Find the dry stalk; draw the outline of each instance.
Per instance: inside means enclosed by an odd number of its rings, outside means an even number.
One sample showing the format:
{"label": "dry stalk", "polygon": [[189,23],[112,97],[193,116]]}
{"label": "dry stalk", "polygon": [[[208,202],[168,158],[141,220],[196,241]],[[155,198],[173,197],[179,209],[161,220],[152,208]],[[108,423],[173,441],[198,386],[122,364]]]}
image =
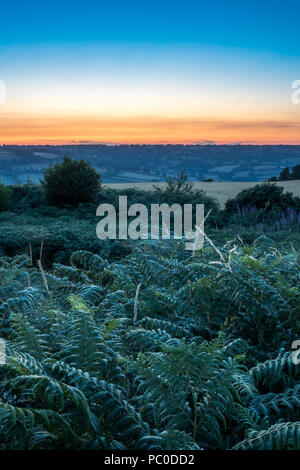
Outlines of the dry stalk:
{"label": "dry stalk", "polygon": [[41,274],[42,279],[48,294],[50,295],[50,293],[47,280],[45,274],[42,264],[41,260],[39,259],[37,262],[38,267]]}
{"label": "dry stalk", "polygon": [[211,246],[212,246],[219,256],[224,265],[228,268],[229,272],[232,273],[231,262],[231,258],[229,258],[229,262],[226,262],[226,261],[222,253],[216,246],[210,238],[201,228],[201,227],[196,226],[197,231],[199,231],[206,239]]}
{"label": "dry stalk", "polygon": [[201,234],[199,233],[204,234],[204,233],[201,229],[204,225],[205,222],[209,216],[212,211],[212,209],[210,209],[205,217],[198,228],[198,226],[196,226],[196,233],[195,238],[194,247],[192,255],[194,257],[196,252],[196,248],[198,239],[200,235]]}
{"label": "dry stalk", "polygon": [[30,242],[29,249],[29,255],[31,262],[31,266],[33,266],[33,261],[32,246]]}
{"label": "dry stalk", "polygon": [[47,292],[50,297],[50,291],[48,285],[48,284],[45,273],[43,267],[42,262],[43,244],[44,240],[42,240],[40,250],[40,257],[38,261],[37,262],[38,268],[41,274],[42,279]]}
{"label": "dry stalk", "polygon": [[142,283],[138,284],[136,291],[134,303],[134,314],[133,323],[135,324],[137,319],[138,311],[138,303],[139,293],[141,288],[141,284]]}

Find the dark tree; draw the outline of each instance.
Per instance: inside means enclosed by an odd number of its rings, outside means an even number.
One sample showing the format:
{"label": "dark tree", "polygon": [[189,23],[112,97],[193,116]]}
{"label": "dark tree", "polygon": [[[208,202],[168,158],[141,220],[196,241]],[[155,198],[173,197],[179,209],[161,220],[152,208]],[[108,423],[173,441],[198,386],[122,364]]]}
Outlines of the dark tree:
{"label": "dark tree", "polygon": [[293,167],[292,168],[291,179],[294,180],[300,180],[300,164],[298,164]]}
{"label": "dark tree", "polygon": [[227,200],[225,206],[225,211],[228,213],[237,211],[237,207],[243,208],[244,207],[254,207],[257,209],[263,209],[267,211],[276,210],[284,210],[288,208],[294,208],[299,211],[300,207],[300,198],[289,192],[284,192],[284,188],[272,183],[263,183],[241,191],[235,198]]}
{"label": "dark tree", "polygon": [[283,169],[280,173],[279,180],[282,181],[286,181],[290,180],[290,172],[289,167],[287,167]]}
{"label": "dark tree", "polygon": [[90,164],[90,163],[83,160],[77,161],[65,156],[64,159],[61,163],[56,163],[45,170],[41,183],[46,194],[48,200],[55,205],[69,205],[76,206],[80,203],[87,203],[92,201],[99,191],[101,187],[101,176]]}

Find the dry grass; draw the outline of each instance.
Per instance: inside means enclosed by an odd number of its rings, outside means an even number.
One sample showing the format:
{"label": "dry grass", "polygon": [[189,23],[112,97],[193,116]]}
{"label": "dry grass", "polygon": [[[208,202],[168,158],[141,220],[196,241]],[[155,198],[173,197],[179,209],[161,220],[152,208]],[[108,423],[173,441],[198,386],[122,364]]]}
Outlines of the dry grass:
{"label": "dry grass", "polygon": [[[223,207],[227,199],[235,197],[241,190],[255,186],[259,182],[195,182],[195,189],[203,189],[209,197],[211,196],[217,199],[222,207]],[[135,188],[145,190],[151,190],[154,183],[113,183],[104,185],[111,188],[122,190],[122,189]],[[291,181],[275,183],[285,188],[283,190],[291,192],[296,196],[300,196],[300,181]],[[155,183],[156,186],[164,187],[167,183]]]}

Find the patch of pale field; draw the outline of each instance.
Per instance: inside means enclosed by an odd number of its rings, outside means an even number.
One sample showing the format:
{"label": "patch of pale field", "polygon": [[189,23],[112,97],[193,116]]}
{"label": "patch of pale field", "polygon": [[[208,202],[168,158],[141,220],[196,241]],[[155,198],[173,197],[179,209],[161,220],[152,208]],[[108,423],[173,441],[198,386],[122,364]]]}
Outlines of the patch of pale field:
{"label": "patch of pale field", "polygon": [[[213,197],[219,201],[222,208],[229,198],[233,198],[241,191],[261,183],[257,182],[195,182],[194,185],[195,189],[203,189],[207,195]],[[113,183],[104,185],[110,188],[120,190],[132,188],[148,191],[153,190],[153,184],[160,187],[164,188],[167,183]],[[294,195],[300,197],[300,180],[294,180],[296,181],[279,182],[275,184],[284,188],[284,192],[290,192]]]}

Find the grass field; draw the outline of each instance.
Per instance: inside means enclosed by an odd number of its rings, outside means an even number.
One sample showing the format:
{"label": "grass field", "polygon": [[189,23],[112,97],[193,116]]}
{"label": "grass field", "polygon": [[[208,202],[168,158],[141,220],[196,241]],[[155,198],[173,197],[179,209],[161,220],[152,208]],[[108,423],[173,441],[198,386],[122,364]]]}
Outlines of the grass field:
{"label": "grass field", "polygon": [[[244,189],[252,187],[260,183],[256,182],[196,182],[194,184],[196,189],[203,189],[209,197],[211,196],[217,199],[222,208],[227,200],[227,199],[235,197],[238,193]],[[115,189],[119,189],[136,188],[146,190],[151,190],[153,187],[153,183],[114,183],[110,184],[105,184],[105,186]],[[296,181],[291,181],[275,183],[285,188],[283,190],[291,192],[296,196],[300,196],[300,180],[294,180]],[[155,183],[156,186],[164,187],[167,183]]]}

